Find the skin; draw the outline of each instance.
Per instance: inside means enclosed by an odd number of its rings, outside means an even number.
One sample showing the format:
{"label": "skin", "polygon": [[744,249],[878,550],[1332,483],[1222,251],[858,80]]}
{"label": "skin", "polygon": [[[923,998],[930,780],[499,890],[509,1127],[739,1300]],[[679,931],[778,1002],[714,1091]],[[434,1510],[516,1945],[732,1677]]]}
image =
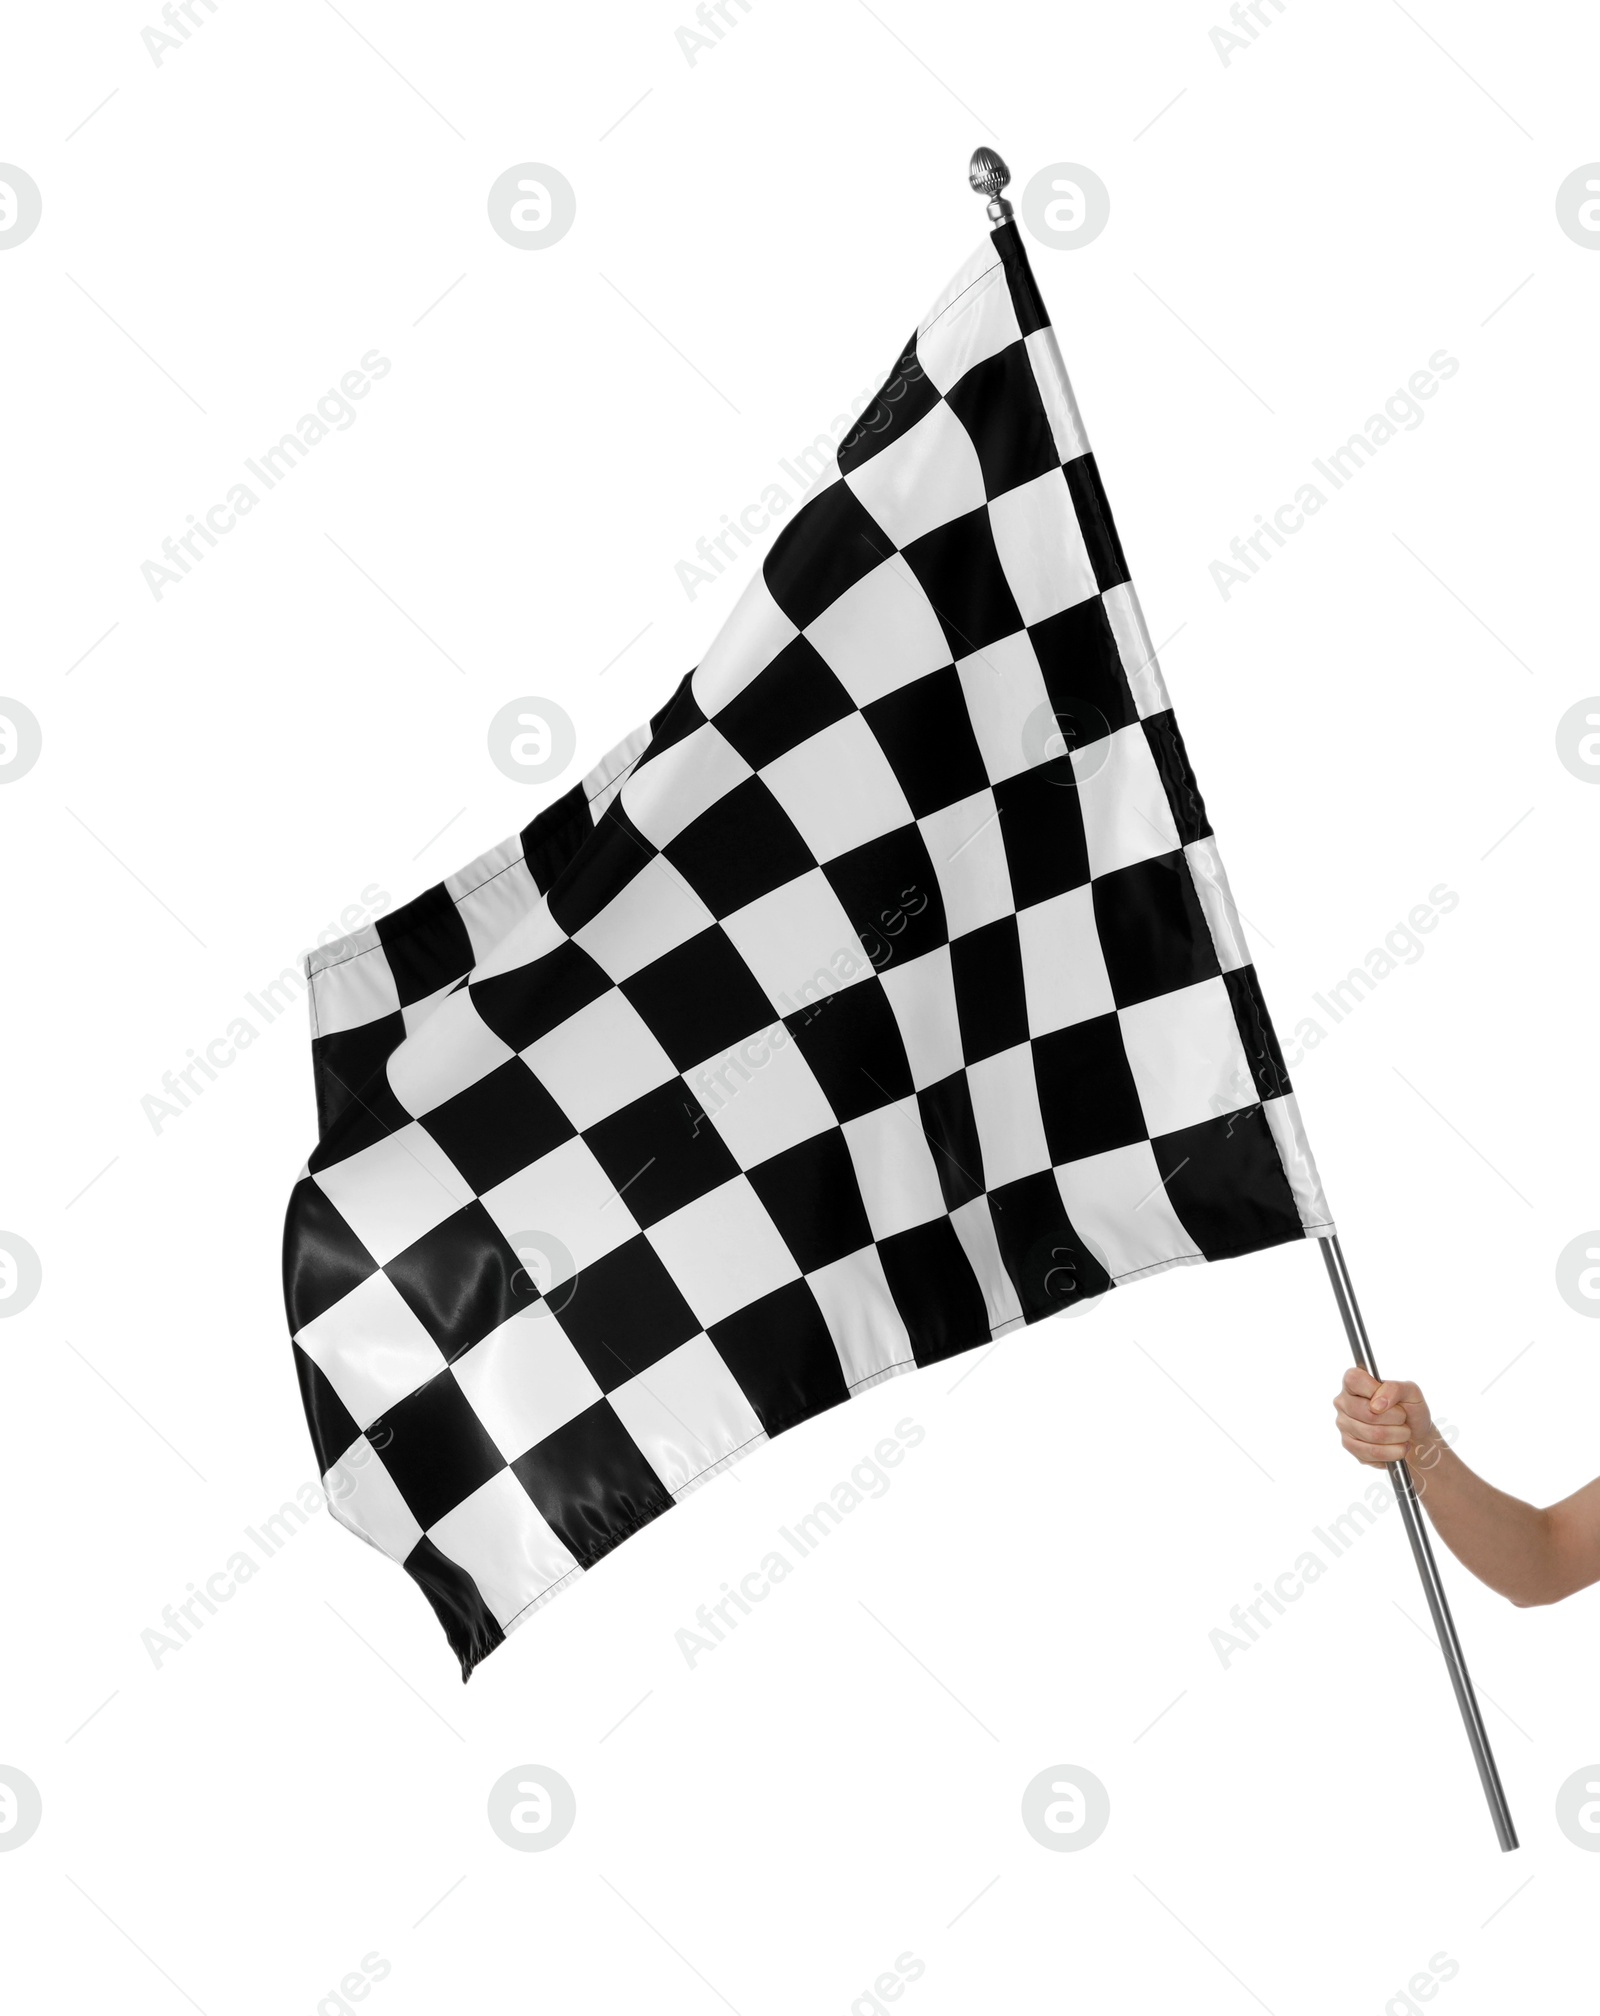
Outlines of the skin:
{"label": "skin", "polygon": [[1440,1438],[1424,1395],[1414,1382],[1387,1380],[1377,1383],[1364,1371],[1352,1367],[1333,1403],[1343,1445],[1359,1462],[1375,1468],[1403,1459],[1439,1537],[1475,1576],[1520,1607],[1552,1604],[1600,1580],[1600,1477],[1560,1502],[1540,1509],[1502,1492],[1472,1471]]}

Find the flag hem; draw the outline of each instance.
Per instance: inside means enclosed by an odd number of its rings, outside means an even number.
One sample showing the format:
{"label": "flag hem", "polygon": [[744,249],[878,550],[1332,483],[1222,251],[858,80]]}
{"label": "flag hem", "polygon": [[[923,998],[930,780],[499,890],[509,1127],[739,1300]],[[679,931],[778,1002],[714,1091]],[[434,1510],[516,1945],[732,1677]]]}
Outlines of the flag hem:
{"label": "flag hem", "polygon": [[[1069,1312],[1060,1307],[1027,1311],[992,1326],[987,1334],[933,1362],[919,1364],[914,1356],[901,1359],[847,1384],[847,1400],[898,1377],[942,1367],[1012,1333]],[[499,1626],[502,1642],[538,1610],[596,1568],[625,1541],[665,1514],[656,1512],[619,1533],[589,1568],[579,1562]],[[762,1446],[820,1416],[812,1412],[753,1436],[670,1491],[674,1507]],[[1179,1255],[1112,1277],[1112,1285],[1177,1268],[1209,1264],[1266,1250],[1252,1245],[1235,1253]],[[463,1682],[496,1647],[492,1643],[463,1667]],[[1075,1316],[1104,1300],[1107,1291],[1072,1305]],[[1305,1237],[1332,1237],[1335,1229],[1330,1221],[1315,1231],[1307,1227]],[[1276,1243],[1286,1245],[1296,1243],[1287,1238]]]}

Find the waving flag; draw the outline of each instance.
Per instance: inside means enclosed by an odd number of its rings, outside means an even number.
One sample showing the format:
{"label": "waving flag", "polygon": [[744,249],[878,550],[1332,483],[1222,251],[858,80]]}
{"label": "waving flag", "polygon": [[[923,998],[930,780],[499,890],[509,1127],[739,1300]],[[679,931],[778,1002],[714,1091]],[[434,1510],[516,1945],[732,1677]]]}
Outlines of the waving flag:
{"label": "waving flag", "polygon": [[305,1405],[335,1516],[405,1566],[431,1600],[466,1673],[519,1621],[722,1466],[849,1395],[1171,1266],[1227,1257],[1333,1230],[1227,883],[1056,343],[1012,223],[995,231],[934,303],[821,487],[782,531],[719,636],[659,714],[517,837],[394,913],[309,959],[320,1140],[288,1210],[285,1291]]}

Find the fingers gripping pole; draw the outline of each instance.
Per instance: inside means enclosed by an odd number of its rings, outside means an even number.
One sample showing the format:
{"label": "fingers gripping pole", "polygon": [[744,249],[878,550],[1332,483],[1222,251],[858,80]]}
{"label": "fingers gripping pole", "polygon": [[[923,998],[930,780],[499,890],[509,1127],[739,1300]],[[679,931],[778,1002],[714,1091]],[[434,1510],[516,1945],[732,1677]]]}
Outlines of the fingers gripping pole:
{"label": "fingers gripping pole", "polygon": [[[1475,1762],[1502,1851],[1517,1849],[1518,1840],[1425,1526],[1409,1468],[1403,1461],[1386,1465],[1396,1497]],[[1375,1380],[1380,1378],[1338,1237],[1318,1240],[1355,1362]]]}

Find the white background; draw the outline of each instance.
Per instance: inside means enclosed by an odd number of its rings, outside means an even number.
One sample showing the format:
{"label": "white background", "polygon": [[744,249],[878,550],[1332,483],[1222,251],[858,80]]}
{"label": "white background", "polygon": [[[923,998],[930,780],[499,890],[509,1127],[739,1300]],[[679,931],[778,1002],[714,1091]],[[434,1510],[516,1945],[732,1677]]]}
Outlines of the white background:
{"label": "white background", "polygon": [[[1111,191],[1110,227],[1082,250],[1032,249],[1281,1033],[1315,1015],[1329,1032],[1293,1075],[1384,1369],[1420,1379],[1471,1463],[1543,1503],[1596,1470],[1597,1331],[1556,1294],[1556,1254],[1593,1224],[1594,791],[1557,761],[1556,722],[1599,686],[1593,627],[1594,299],[1600,261],[1557,229],[1556,187],[1600,151],[1593,106],[1600,33],[1582,8],[1288,4],[1226,65],[1210,40],[1221,6],[753,5],[691,66],[671,7],[219,5],[157,66],[136,7],[19,8],[8,22],[0,150],[43,190],[41,228],[0,259],[5,653],[0,688],[39,717],[43,758],[0,796],[6,847],[5,1155],[0,1222],[43,1256],[43,1291],[0,1330],[6,1631],[0,1756],[41,1788],[42,1827],[0,1866],[6,1976],[20,2007],[308,2014],[370,1953],[390,1962],[365,2007],[847,2013],[902,1953],[924,1963],[896,2007],[1374,2012],[1445,1955],[1444,2012],[1592,2006],[1594,1857],[1557,1830],[1556,1788],[1597,1759],[1594,1596],[1520,1613],[1445,1565],[1524,1848],[1499,1855],[1394,1512],[1335,1562],[1311,1535],[1361,1493],[1328,1409],[1346,1349],[1314,1248],[1176,1273],[835,1409],[689,1500],[517,1632],[463,1690],[435,1619],[407,1577],[318,1514],[158,1669],[140,1638],[312,1475],[277,1280],[282,1205],[315,1131],[302,1002],[157,1131],[140,1105],[373,883],[398,903],[512,832],[661,702],[725,617],[759,552],[689,599],[673,569],[873,383],[984,227],[965,162],[986,141],[1017,173],[1082,161]],[[674,1636],[904,1417],[926,1440],[734,1635],[690,1670]],[[140,568],[375,346],[394,366],[333,436],[157,602]],[[1261,573],[1224,600],[1207,570],[1442,346],[1461,370]],[[578,725],[574,768],[534,790],[490,766],[486,724],[521,694],[557,700]],[[490,182],[523,161],[554,163],[578,192],[575,229],[547,250],[512,250],[486,223]],[[1020,1824],[1021,1788],[1057,1763],[1092,1769],[1110,1790],[1110,1827],[1083,1852],[1047,1854]],[[485,1822],[488,1787],[530,1762],[571,1781],[578,1823],[549,1853],[513,1854]],[[1441,881],[1460,905],[1341,1025],[1312,1004]],[[1207,1635],[1312,1545],[1329,1572],[1225,1670]]]}

